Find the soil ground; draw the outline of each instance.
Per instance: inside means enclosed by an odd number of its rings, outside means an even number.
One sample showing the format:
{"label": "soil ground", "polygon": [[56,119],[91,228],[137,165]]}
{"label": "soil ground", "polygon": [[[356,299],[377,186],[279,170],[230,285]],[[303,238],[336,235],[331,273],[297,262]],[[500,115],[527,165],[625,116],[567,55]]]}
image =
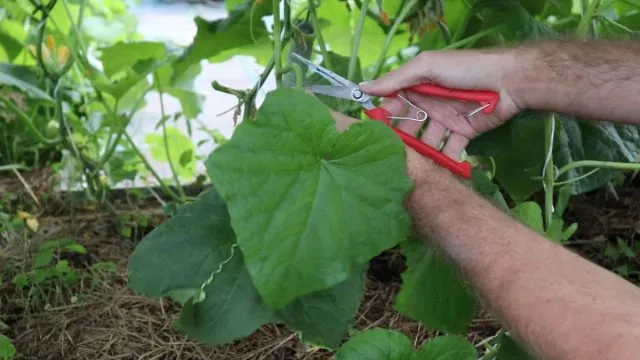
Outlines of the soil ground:
{"label": "soil ground", "polygon": [[[333,354],[327,350],[304,347],[295,334],[280,326],[265,326],[247,338],[222,348],[213,348],[190,341],[172,328],[172,322],[178,314],[179,308],[168,301],[150,301],[127,289],[127,260],[137,241],[165,218],[158,202],[152,199],[140,201],[121,195],[115,203],[120,212],[150,215],[149,225],[135,229],[131,238],[123,237],[113,220],[105,211],[54,196],[41,201],[41,208],[35,208],[31,195],[16,180],[0,179],[0,192],[19,194],[13,204],[34,215],[40,224],[38,232],[0,234],[0,266],[3,276],[0,286],[0,320],[9,327],[3,332],[13,339],[18,352],[17,359],[62,360],[90,359],[95,360],[118,359],[217,359],[221,360],[268,359],[331,359]],[[609,269],[626,265],[632,281],[639,281],[634,271],[638,269],[637,258],[614,262],[603,254],[607,244],[615,244],[618,238],[633,242],[640,231],[640,186],[631,182],[616,190],[619,198],[604,190],[572,198],[566,214],[567,221],[578,222],[578,230],[568,247]],[[400,274],[404,269],[404,259],[396,252],[390,250],[372,261],[367,282],[366,295],[356,319],[356,329],[382,327],[401,330],[411,337],[417,347],[434,333],[395,311],[393,305],[401,280]],[[28,265],[25,261],[33,261],[31,254],[43,241],[62,237],[71,238],[85,246],[88,251],[86,255],[67,257],[71,265],[88,273],[92,264],[112,261],[115,265],[115,272],[95,274],[71,287],[54,283],[35,295],[26,293],[12,284],[10,276]],[[481,310],[466,336],[475,344],[496,334],[501,326],[488,314]],[[34,197],[45,199],[46,190],[40,190],[35,186]],[[25,179],[31,183],[41,181],[42,174],[31,174],[37,179]]]}

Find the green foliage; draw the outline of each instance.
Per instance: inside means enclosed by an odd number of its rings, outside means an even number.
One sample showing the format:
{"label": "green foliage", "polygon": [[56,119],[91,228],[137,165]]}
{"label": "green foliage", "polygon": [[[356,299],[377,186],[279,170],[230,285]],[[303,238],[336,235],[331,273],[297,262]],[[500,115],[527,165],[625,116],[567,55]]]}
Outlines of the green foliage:
{"label": "green foliage", "polygon": [[399,311],[412,318],[420,321],[430,328],[439,329],[448,333],[465,333],[469,325],[476,314],[478,304],[473,292],[464,281],[458,269],[432,247],[418,240],[411,240],[402,244],[402,249],[407,258],[407,269],[403,275],[403,286],[397,297],[396,306]]}
{"label": "green foliage", "polygon": [[[339,134],[333,117],[322,103],[301,91],[284,89],[270,93],[253,121],[239,125],[230,141],[213,152],[207,163],[210,176],[223,197],[228,201],[233,225],[253,280],[264,299],[270,306],[281,308],[296,297],[333,286],[347,279],[359,267],[384,250],[394,246],[407,237],[410,229],[410,220],[402,203],[412,186],[409,178],[401,175],[406,173],[404,146],[388,127],[379,122],[365,122],[352,125],[346,132]],[[275,252],[264,252],[269,248],[282,250]]]}
{"label": "green foliage", "polygon": [[356,312],[364,289],[363,269],[356,271],[347,279],[331,287],[299,297],[281,309],[275,309],[267,305],[259,294],[248,272],[242,250],[237,248],[236,238],[226,204],[214,188],[202,193],[194,202],[180,208],[173,217],[154,230],[137,246],[129,261],[129,287],[152,298],[171,297],[184,305],[176,327],[195,339],[218,345],[249,335],[262,325],[270,323],[283,323],[301,332],[306,340],[327,346],[336,346],[347,331]]}
{"label": "green foliage", "polygon": [[452,335],[441,336],[428,341],[415,352],[411,340],[401,332],[379,328],[373,328],[356,334],[339,349],[336,354],[336,360],[364,360],[369,359],[392,360],[474,360],[478,358],[478,354],[475,348],[464,338]]}
{"label": "green foliage", "polygon": [[0,334],[0,360],[9,360],[13,359],[16,355],[16,351],[15,347],[10,339],[4,335]]}
{"label": "green foliage", "polygon": [[175,64],[175,73],[180,74],[192,65],[204,59],[210,59],[217,62],[225,60],[237,53],[256,56],[259,62],[264,64],[268,59],[272,49],[269,33],[262,22],[262,18],[273,14],[273,3],[278,0],[266,0],[260,1],[247,0],[240,2],[236,2],[237,8],[234,4],[227,18],[220,20],[208,21],[200,17],[194,19],[197,26],[197,34],[192,44],[186,50],[180,60]]}

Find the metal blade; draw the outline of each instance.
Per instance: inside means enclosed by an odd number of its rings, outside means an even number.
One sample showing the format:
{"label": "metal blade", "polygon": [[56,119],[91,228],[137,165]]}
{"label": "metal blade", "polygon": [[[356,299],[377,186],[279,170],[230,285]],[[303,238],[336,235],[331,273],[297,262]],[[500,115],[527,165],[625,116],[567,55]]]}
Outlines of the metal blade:
{"label": "metal blade", "polygon": [[295,53],[292,53],[297,59],[301,61],[311,69],[319,74],[324,78],[334,85],[339,85],[351,87],[355,87],[357,85],[321,66],[317,65]]}
{"label": "metal blade", "polygon": [[339,98],[355,101],[353,97],[353,88],[349,87],[342,86],[326,85],[311,85],[304,88],[315,93],[326,95]]}

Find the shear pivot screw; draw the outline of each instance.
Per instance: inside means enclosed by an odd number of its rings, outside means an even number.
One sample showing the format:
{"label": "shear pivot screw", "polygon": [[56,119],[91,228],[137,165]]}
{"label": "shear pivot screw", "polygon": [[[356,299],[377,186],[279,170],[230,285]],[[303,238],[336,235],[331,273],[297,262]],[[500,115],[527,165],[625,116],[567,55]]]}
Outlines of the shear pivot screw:
{"label": "shear pivot screw", "polygon": [[352,95],[354,99],[359,100],[361,97],[362,99],[363,94],[360,90],[356,89],[354,91],[353,89]]}

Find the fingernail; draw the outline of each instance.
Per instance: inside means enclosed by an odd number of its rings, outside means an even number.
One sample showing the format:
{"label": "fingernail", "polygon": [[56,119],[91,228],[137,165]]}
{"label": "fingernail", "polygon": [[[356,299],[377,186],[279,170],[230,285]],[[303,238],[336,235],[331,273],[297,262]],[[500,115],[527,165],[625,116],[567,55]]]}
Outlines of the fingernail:
{"label": "fingernail", "polygon": [[360,82],[359,85],[360,86],[368,86],[372,84],[372,81],[362,81],[364,82]]}

